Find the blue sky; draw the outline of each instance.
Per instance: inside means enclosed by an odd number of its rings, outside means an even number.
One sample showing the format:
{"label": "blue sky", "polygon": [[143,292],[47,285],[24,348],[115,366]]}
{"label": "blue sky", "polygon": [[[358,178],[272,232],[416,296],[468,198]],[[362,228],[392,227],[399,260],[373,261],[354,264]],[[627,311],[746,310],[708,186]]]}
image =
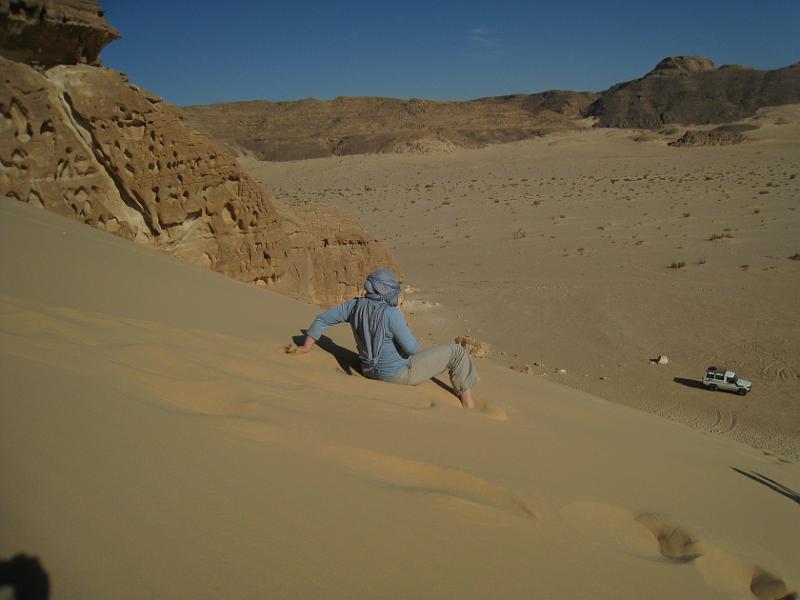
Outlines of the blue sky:
{"label": "blue sky", "polygon": [[110,22],[124,35],[100,54],[105,65],[128,73],[130,80],[179,105],[259,99],[290,100],[312,97],[326,99],[338,96],[384,96],[400,98],[461,99],[559,89],[599,91],[615,83],[641,77],[666,55],[705,55],[718,65],[734,63],[762,69],[775,69],[800,60],[800,0],[706,0],[659,2],[615,0],[519,1],[368,1],[342,2],[315,0],[248,1],[228,0],[99,0]]}

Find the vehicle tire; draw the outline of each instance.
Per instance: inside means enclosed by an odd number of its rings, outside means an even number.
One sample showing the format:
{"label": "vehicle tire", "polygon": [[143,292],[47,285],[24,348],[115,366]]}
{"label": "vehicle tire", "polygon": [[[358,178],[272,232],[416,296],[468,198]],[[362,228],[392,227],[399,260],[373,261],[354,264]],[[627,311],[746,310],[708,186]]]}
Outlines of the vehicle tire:
{"label": "vehicle tire", "polygon": [[714,384],[711,384],[709,387],[710,390],[712,391],[716,391],[718,390],[718,386]]}
{"label": "vehicle tire", "polygon": [[737,394],[741,396],[745,396],[747,394],[747,390],[744,388],[740,388],[737,390]]}

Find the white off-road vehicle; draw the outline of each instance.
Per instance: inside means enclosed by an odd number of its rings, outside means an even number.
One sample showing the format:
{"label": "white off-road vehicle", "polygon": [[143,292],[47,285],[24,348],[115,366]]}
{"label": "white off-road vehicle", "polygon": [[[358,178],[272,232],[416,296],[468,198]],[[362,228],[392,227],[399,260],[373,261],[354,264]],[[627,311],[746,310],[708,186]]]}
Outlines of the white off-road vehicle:
{"label": "white off-road vehicle", "polygon": [[714,366],[709,366],[702,380],[703,385],[712,391],[721,390],[731,391],[743,396],[750,392],[752,384],[749,380],[738,378],[734,371],[723,369],[719,369]]}

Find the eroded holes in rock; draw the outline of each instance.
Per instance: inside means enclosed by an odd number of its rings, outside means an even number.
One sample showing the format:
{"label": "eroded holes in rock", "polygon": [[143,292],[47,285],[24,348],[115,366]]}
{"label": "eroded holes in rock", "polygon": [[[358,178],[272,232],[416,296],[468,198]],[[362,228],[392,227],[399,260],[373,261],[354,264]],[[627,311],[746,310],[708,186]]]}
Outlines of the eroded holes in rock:
{"label": "eroded holes in rock", "polygon": [[125,168],[126,173],[127,173],[131,176],[135,176],[136,171],[135,170],[131,163],[126,163],[124,168]]}
{"label": "eroded holes in rock", "polygon": [[92,174],[96,172],[97,170],[92,162],[86,157],[82,155],[77,155],[74,162],[74,168],[76,173],[83,176]]}
{"label": "eroded holes in rock", "polygon": [[155,164],[153,163],[149,163],[148,166],[148,170],[153,173],[158,173],[158,169],[157,169]]}
{"label": "eroded holes in rock", "polygon": [[67,170],[69,164],[67,160],[60,159],[57,164],[55,174],[55,179],[61,178]]}
{"label": "eroded holes in rock", "polygon": [[152,144],[151,143],[148,147],[148,150],[152,153],[154,153],[155,149],[154,145]]}
{"label": "eroded holes in rock", "polygon": [[82,186],[80,186],[72,193],[75,199],[80,202],[88,202],[89,198],[89,195],[86,189]]}
{"label": "eroded holes in rock", "polygon": [[106,230],[112,233],[114,233],[120,230],[120,222],[115,216],[111,216],[105,221],[104,225]]}
{"label": "eroded holes in rock", "polygon": [[117,110],[120,112],[125,113],[127,110],[125,106],[121,104],[118,104],[117,106]]}
{"label": "eroded holes in rock", "polygon": [[153,200],[156,204],[160,203],[159,190],[161,189],[157,186],[154,187],[150,189],[153,194]]}
{"label": "eroded holes in rock", "polygon": [[23,143],[27,142],[31,139],[33,132],[27,112],[19,103],[16,99],[12,99],[10,103],[9,111],[3,114],[5,118],[12,120],[16,128],[15,137],[18,141]]}
{"label": "eroded holes in rock", "polygon": [[65,153],[67,154],[71,154],[72,152],[72,148],[71,146],[67,146],[65,149]]}
{"label": "eroded holes in rock", "polygon": [[128,159],[131,159],[133,155],[127,148],[123,150],[123,152],[124,156]]}
{"label": "eroded holes in rock", "polygon": [[48,119],[44,121],[40,127],[40,135],[49,134],[54,134],[55,130],[52,121]]}
{"label": "eroded holes in rock", "polygon": [[19,201],[20,201],[20,199],[17,193],[13,191],[9,191],[7,192],[6,193],[6,197],[12,199]]}
{"label": "eroded holes in rock", "polygon": [[261,253],[263,253],[263,256],[266,262],[271,262],[271,257],[269,253],[265,250]]}
{"label": "eroded holes in rock", "polygon": [[221,212],[223,221],[230,226],[236,222],[236,217],[234,208],[232,204],[228,201],[223,207]]}
{"label": "eroded holes in rock", "polygon": [[28,196],[27,202],[32,205],[42,209],[46,208],[45,207],[40,196],[37,192],[32,190]]}
{"label": "eroded holes in rock", "polygon": [[33,14],[34,7],[30,7],[23,1],[18,1],[14,2],[11,2],[8,9],[10,13],[15,14],[21,14],[26,13],[29,17],[34,15]]}

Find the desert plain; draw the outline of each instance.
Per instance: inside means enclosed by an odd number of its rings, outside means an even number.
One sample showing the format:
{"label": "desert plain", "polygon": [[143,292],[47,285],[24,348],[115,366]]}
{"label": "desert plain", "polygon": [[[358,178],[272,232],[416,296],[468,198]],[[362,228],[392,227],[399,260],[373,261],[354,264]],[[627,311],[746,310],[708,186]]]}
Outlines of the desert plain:
{"label": "desert plain", "polygon": [[[703,598],[794,598],[800,584],[798,428],[798,227],[799,115],[797,106],[760,112],[749,143],[719,148],[674,148],[654,134],[636,142],[636,132],[594,129],[449,154],[359,156],[280,163],[241,162],[288,204],[324,200],[354,212],[396,254],[407,286],[403,310],[426,347],[466,333],[493,345],[490,357],[480,360],[479,411],[464,411],[443,380],[411,388],[367,380],[353,370],[354,343],[347,327],[334,328],[311,354],[296,358],[283,352],[320,308],[251,286],[21,202],[0,204],[0,479],[4,484],[0,526],[4,547],[38,556],[50,578],[53,598]],[[754,382],[748,397],[699,390],[697,380],[709,363],[735,368]],[[670,356],[668,365],[650,364],[660,354]]]}
{"label": "desert plain", "polygon": [[[592,128],[588,119],[581,130],[481,149],[429,154],[392,154],[277,162],[241,161],[247,170],[275,191],[278,200],[290,205],[312,200],[328,202],[352,212],[394,252],[409,288],[404,304],[412,326],[427,343],[440,343],[468,334],[491,345],[491,360],[511,368],[753,446],[795,461],[800,460],[800,181],[800,105],[766,108],[746,121],[748,142],[726,146],[678,147],[667,145],[679,136],[646,131]],[[707,392],[699,380],[710,365],[730,369],[754,384],[749,396]],[[658,356],[667,356],[669,364],[655,365]]]}

